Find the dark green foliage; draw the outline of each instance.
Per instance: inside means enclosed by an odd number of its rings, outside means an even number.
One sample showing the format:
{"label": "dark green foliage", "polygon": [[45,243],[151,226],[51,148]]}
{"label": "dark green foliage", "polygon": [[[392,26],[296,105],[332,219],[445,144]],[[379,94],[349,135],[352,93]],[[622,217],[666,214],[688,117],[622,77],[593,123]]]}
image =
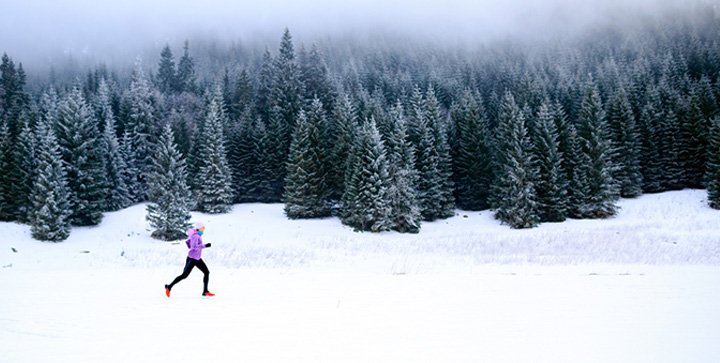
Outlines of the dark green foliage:
{"label": "dark green foliage", "polygon": [[586,162],[578,166],[581,176],[587,183],[588,192],[584,201],[580,207],[580,214],[587,218],[605,218],[617,214],[617,207],[615,203],[618,197],[617,185],[612,175],[613,166],[611,156],[611,147],[609,134],[601,100],[597,89],[591,81],[586,87],[579,115],[578,138],[581,152],[587,157]]}
{"label": "dark green foliage", "polygon": [[135,68],[128,93],[126,96],[127,109],[127,117],[125,129],[129,134],[131,141],[131,148],[134,155],[132,160],[127,160],[127,162],[132,164],[138,169],[137,180],[137,191],[134,195],[135,197],[133,201],[142,201],[146,199],[147,187],[146,176],[150,168],[153,146],[155,141],[156,121],[155,108],[150,87],[139,63]]}
{"label": "dark green foliage", "polygon": [[454,187],[452,169],[453,167],[448,138],[447,123],[447,119],[441,110],[433,88],[431,86],[426,93],[424,108],[424,113],[428,123],[432,130],[434,143],[433,147],[438,159],[438,194],[434,197],[438,199],[439,207],[437,210],[433,211],[426,210],[424,214],[430,221],[436,218],[444,219],[454,215],[455,200],[454,199]]}
{"label": "dark green foliage", "polygon": [[70,192],[70,201],[72,209],[70,220],[72,224],[82,226],[99,224],[102,219],[107,185],[104,162],[101,147],[101,138],[96,126],[97,122],[80,89],[76,86],[59,105],[57,127],[57,137],[63,160],[67,169],[67,181]]}
{"label": "dark green foliage", "polygon": [[415,233],[419,232],[422,217],[417,199],[417,190],[418,176],[415,166],[414,149],[407,136],[407,127],[403,111],[402,105],[399,101],[389,112],[389,122],[391,130],[386,140],[388,154],[390,181],[390,186],[388,192],[388,197],[390,201],[392,229],[402,233]]}
{"label": "dark green foliage", "polygon": [[609,128],[611,135],[613,152],[612,157],[615,167],[613,176],[617,183],[622,197],[630,198],[639,196],[642,192],[642,175],[640,171],[640,135],[631,106],[626,93],[623,88],[619,88],[615,93],[611,99],[607,116]]}
{"label": "dark green foliage", "polygon": [[36,151],[38,139],[36,140],[34,131],[28,115],[24,112],[21,121],[23,126],[18,137],[15,150],[14,157],[17,166],[17,182],[14,189],[16,197],[16,201],[15,218],[22,223],[26,223],[30,222],[32,211],[32,200],[30,199],[32,188],[37,170]]}
{"label": "dark green foliage", "polygon": [[286,215],[291,219],[324,217],[330,215],[330,209],[327,182],[327,173],[324,160],[325,150],[321,136],[321,126],[326,121],[321,101],[315,99],[309,109],[307,115],[303,110],[299,114],[290,148],[287,175],[285,181],[285,191],[284,195]]}
{"label": "dark green foliage", "polygon": [[489,208],[489,192],[492,179],[491,160],[491,144],[487,120],[480,96],[475,93],[466,90],[457,104],[453,107],[452,118],[455,128],[457,144],[456,148],[456,155],[453,160],[455,167],[455,176],[457,192],[457,203],[459,208],[467,210],[481,210]]}
{"label": "dark green foliage", "polygon": [[706,173],[708,196],[708,203],[712,209],[720,209],[720,116],[715,116],[711,121],[711,126],[708,139],[709,143],[707,159],[707,169]]}
{"label": "dark green foliage", "polygon": [[307,103],[311,104],[313,99],[317,98],[321,101],[327,114],[332,114],[336,96],[334,88],[329,78],[327,66],[316,45],[313,45],[309,53],[302,52],[299,56],[299,61],[301,81],[304,86],[304,96]]}
{"label": "dark green foliage", "polygon": [[184,43],[184,51],[183,55],[178,62],[176,77],[176,92],[196,92],[197,90],[194,59],[189,55],[189,44],[187,40]]}
{"label": "dark green foliage", "polygon": [[373,119],[364,124],[358,131],[352,151],[352,168],[343,198],[342,222],[358,230],[376,232],[390,230],[393,226],[391,219],[391,207],[389,203],[388,192],[391,180],[388,171],[388,162],[384,145]]}
{"label": "dark green foliage", "polygon": [[129,177],[122,175],[128,171],[128,164],[122,155],[116,129],[115,117],[111,106],[108,86],[104,78],[100,80],[98,91],[97,105],[99,118],[99,124],[103,125],[103,132],[100,141],[100,148],[103,158],[106,180],[105,210],[110,211],[115,211],[126,207],[130,205],[132,201],[132,195],[128,189],[126,181]]}
{"label": "dark green foliage", "polygon": [[567,190],[568,186],[567,175],[563,167],[563,157],[559,150],[558,133],[553,115],[547,102],[540,105],[537,115],[532,136],[534,144],[534,155],[538,173],[535,188],[537,196],[537,206],[540,222],[560,222],[565,220],[567,215]]}
{"label": "dark green foliage", "polygon": [[153,155],[153,162],[148,178],[149,188],[148,197],[149,201],[146,218],[154,230],[150,236],[163,240],[173,240],[185,237],[185,230],[189,227],[191,199],[190,191],[187,185],[185,163],[175,144],[170,124],[166,124]]}
{"label": "dark green foliage", "polygon": [[536,226],[539,222],[537,199],[535,188],[535,183],[537,179],[537,172],[532,155],[531,144],[525,122],[525,116],[515,102],[514,97],[508,91],[503,98],[498,115],[499,119],[495,135],[494,166],[496,174],[496,178],[493,184],[491,201],[497,219],[513,228],[530,228]]}
{"label": "dark green foliage", "polygon": [[36,134],[37,144],[36,154],[37,172],[33,186],[31,197],[33,207],[30,219],[31,233],[34,239],[58,242],[66,239],[70,233],[70,216],[72,212],[70,202],[71,193],[66,181],[66,176],[59,145],[55,137],[53,129],[47,120],[41,120],[38,125]]}
{"label": "dark green foliage", "polygon": [[330,188],[330,197],[334,200],[339,200],[344,193],[345,187],[345,182],[349,168],[349,160],[354,138],[357,127],[357,116],[355,108],[349,96],[345,95],[337,100],[337,104],[334,108],[333,116],[334,122],[330,123],[329,128],[330,139],[331,141],[329,151],[331,155],[328,165],[328,181]]}
{"label": "dark green foliage", "polygon": [[274,61],[268,49],[266,48],[263,55],[259,72],[257,90],[255,102],[256,110],[257,113],[266,123],[269,122],[271,109],[273,104],[272,91],[273,93],[273,82],[275,75]]}
{"label": "dark green foliage", "polygon": [[176,77],[175,63],[173,57],[172,52],[168,44],[166,45],[161,52],[161,58],[158,67],[158,72],[156,78],[157,89],[164,93],[170,93],[176,91],[178,88],[178,81]]}
{"label": "dark green foliage", "polygon": [[[12,174],[4,172],[0,174],[0,220],[5,221],[14,220],[13,197],[13,185]],[[11,166],[14,161],[12,146],[12,140],[8,125],[0,119],[0,170],[10,170]]]}
{"label": "dark green foliage", "polygon": [[229,211],[234,199],[232,187],[232,174],[227,159],[225,145],[226,141],[223,128],[222,95],[217,87],[211,99],[203,126],[199,132],[199,136],[194,142],[202,143],[199,154],[197,175],[195,175],[195,208],[199,211],[207,213],[225,213]]}

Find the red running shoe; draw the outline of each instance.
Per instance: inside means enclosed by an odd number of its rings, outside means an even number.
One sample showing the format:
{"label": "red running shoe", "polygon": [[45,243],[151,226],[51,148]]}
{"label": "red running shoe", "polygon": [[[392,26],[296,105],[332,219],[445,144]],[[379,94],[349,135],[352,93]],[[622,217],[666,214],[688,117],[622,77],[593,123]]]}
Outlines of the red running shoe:
{"label": "red running shoe", "polygon": [[215,294],[208,291],[205,292],[201,295],[206,296],[215,296]]}

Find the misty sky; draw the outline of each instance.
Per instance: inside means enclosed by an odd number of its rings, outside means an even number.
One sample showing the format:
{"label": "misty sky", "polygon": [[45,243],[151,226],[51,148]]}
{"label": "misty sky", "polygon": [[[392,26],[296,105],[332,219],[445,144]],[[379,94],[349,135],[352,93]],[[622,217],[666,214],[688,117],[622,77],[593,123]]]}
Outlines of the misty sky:
{"label": "misty sky", "polygon": [[418,0],[354,0],[344,1],[322,0],[237,0],[21,0],[4,2],[0,7],[0,50],[23,62],[52,62],[53,58],[63,54],[84,55],[100,58],[140,51],[141,47],[158,47],[168,43],[179,48],[181,41],[189,37],[204,36],[224,40],[252,40],[261,34],[279,39],[283,29],[288,26],[295,38],[306,39],[317,35],[330,36],[347,33],[360,34],[383,31],[405,35],[413,34],[433,40],[476,42],[516,36],[548,36],[571,33],[589,27],[621,21],[620,15],[654,13],[656,9],[689,2],[680,0],[449,0],[438,1]]}

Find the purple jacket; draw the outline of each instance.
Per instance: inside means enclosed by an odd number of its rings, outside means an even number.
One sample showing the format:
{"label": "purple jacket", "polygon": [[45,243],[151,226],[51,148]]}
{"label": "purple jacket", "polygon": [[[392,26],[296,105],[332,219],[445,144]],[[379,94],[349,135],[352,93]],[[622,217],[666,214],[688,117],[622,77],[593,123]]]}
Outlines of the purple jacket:
{"label": "purple jacket", "polygon": [[192,259],[197,260],[201,259],[202,249],[205,248],[205,244],[203,243],[201,235],[195,230],[190,237],[186,242],[186,244],[189,248],[188,257]]}

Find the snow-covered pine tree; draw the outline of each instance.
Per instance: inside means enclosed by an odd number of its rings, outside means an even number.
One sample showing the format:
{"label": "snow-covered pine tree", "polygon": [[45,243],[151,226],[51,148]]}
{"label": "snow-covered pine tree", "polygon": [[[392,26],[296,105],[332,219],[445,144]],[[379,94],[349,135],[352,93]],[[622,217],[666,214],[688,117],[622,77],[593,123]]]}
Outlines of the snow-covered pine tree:
{"label": "snow-covered pine tree", "polygon": [[248,73],[247,69],[243,68],[240,72],[236,80],[235,80],[232,92],[232,103],[228,105],[231,114],[234,119],[239,118],[244,113],[254,113],[254,105],[253,105],[255,93],[253,86],[253,82]]}
{"label": "snow-covered pine tree", "polygon": [[100,143],[100,148],[103,155],[107,185],[105,199],[105,210],[110,211],[115,211],[126,207],[131,204],[131,194],[126,183],[126,178],[122,176],[128,166],[126,161],[121,153],[117,134],[115,117],[112,109],[109,88],[107,83],[104,78],[101,78],[98,88],[97,105],[97,112],[100,124],[104,125],[102,137]]}
{"label": "snow-covered pine tree", "polygon": [[183,49],[184,51],[183,56],[179,59],[177,68],[176,79],[176,90],[178,93],[187,92],[195,92],[197,87],[195,73],[194,62],[189,53],[189,44],[187,40],[185,40]]}
{"label": "snow-covered pine tree", "polygon": [[303,106],[303,87],[299,68],[295,59],[294,49],[291,36],[289,31],[286,27],[280,44],[279,53],[275,60],[274,68],[275,72],[273,81],[272,98],[273,106],[279,107],[280,115],[280,119],[285,125],[287,136],[277,141],[283,141],[287,143],[284,146],[285,150],[289,150],[290,136],[299,112]]}
{"label": "snow-covered pine tree", "polygon": [[706,175],[708,195],[708,203],[712,209],[720,209],[720,114],[711,120],[711,125],[708,140],[708,150]]}
{"label": "snow-covered pine tree", "polygon": [[300,67],[301,81],[304,86],[304,92],[306,103],[310,105],[315,98],[320,100],[324,107],[326,114],[331,115],[334,107],[335,93],[332,84],[328,75],[328,71],[327,66],[318,49],[314,43],[310,52],[299,58]]}
{"label": "snow-covered pine tree", "polygon": [[422,216],[417,199],[416,187],[418,180],[418,175],[415,169],[414,148],[408,139],[407,128],[402,104],[399,100],[389,111],[389,123],[391,130],[386,140],[389,165],[390,183],[388,194],[391,210],[392,229],[402,233],[419,233]]}
{"label": "snow-covered pine tree", "polygon": [[194,194],[197,210],[207,213],[224,213],[230,210],[234,198],[232,190],[232,174],[227,161],[225,146],[224,128],[222,122],[222,95],[218,92],[214,92],[208,108],[203,127],[199,136],[195,141],[203,143],[199,159],[199,170],[195,180],[200,181]]}
{"label": "snow-covered pine tree", "polygon": [[148,195],[149,201],[146,218],[154,230],[150,236],[163,240],[172,240],[184,238],[186,229],[190,225],[189,221],[191,217],[189,211],[191,204],[191,194],[186,182],[187,175],[184,161],[175,144],[171,127],[169,122],[164,128],[153,155],[153,163],[148,178],[149,190]]}
{"label": "snow-covered pine tree", "polygon": [[100,137],[97,127],[97,122],[79,87],[75,86],[60,104],[58,111],[57,137],[63,159],[66,166],[68,186],[70,190],[72,214],[69,221],[74,225],[82,226],[99,224],[102,220],[107,186],[103,157],[100,146]]}
{"label": "snow-covered pine tree", "polygon": [[302,110],[300,111],[291,143],[288,164],[288,169],[285,181],[285,213],[290,219],[326,217],[330,215],[329,194],[327,183],[327,173],[325,169],[324,156],[325,147],[322,143],[320,129],[325,117],[321,102],[316,98],[310,107],[307,114]]}
{"label": "snow-covered pine tree", "polygon": [[330,198],[333,200],[340,200],[344,192],[346,176],[348,172],[348,161],[354,138],[357,127],[357,115],[356,110],[349,96],[344,95],[337,99],[333,114],[334,116],[334,122],[330,124],[330,128],[329,132],[332,146],[330,150],[332,163],[328,164],[328,180],[330,187]]}
{"label": "snow-covered pine tree", "polygon": [[158,66],[158,71],[155,80],[158,90],[165,94],[169,94],[173,92],[178,88],[176,76],[175,62],[174,61],[172,52],[168,44],[162,49]]}
{"label": "snow-covered pine tree", "polygon": [[415,148],[416,168],[418,173],[417,196],[423,219],[427,221],[432,221],[444,215],[444,210],[441,196],[444,185],[440,168],[440,159],[436,147],[435,134],[432,125],[430,125],[424,111],[424,102],[418,102],[417,95],[416,91],[410,103],[411,110],[409,119],[414,128],[412,134],[416,142],[412,143]]}
{"label": "snow-covered pine tree", "polygon": [[620,87],[615,91],[609,104],[607,116],[609,128],[611,134],[612,146],[613,150],[612,157],[615,166],[613,175],[618,185],[621,197],[631,198],[636,197],[642,194],[642,175],[640,169],[640,136],[630,102],[624,88]]}
{"label": "snow-covered pine tree", "polygon": [[136,165],[136,159],[134,151],[132,147],[132,139],[129,132],[126,130],[119,144],[119,149],[120,159],[124,160],[126,165],[124,169],[118,169],[120,175],[126,186],[128,192],[128,196],[130,204],[141,201],[141,197],[145,192],[140,189],[137,174],[140,172]]}
{"label": "snow-covered pine tree", "polygon": [[492,178],[491,161],[491,147],[487,120],[480,95],[465,89],[458,103],[454,105],[452,112],[452,118],[455,125],[457,145],[456,156],[453,160],[455,165],[457,198],[458,207],[465,210],[481,210],[489,208],[488,196]]}
{"label": "snow-covered pine tree", "polygon": [[659,124],[660,141],[659,146],[660,161],[662,166],[663,174],[662,172],[661,185],[664,190],[679,190],[683,188],[684,184],[684,172],[682,162],[680,158],[681,153],[680,126],[680,121],[678,116],[672,109],[668,109],[664,114]]}
{"label": "snow-covered pine tree", "polygon": [[680,157],[683,163],[684,179],[687,187],[696,188],[702,188],[705,169],[708,142],[707,138],[708,132],[708,123],[703,112],[701,97],[699,88],[695,87],[691,89],[688,105],[688,111],[683,119],[679,136],[681,140]]}
{"label": "snow-covered pine tree", "polygon": [[391,207],[389,203],[388,192],[390,177],[388,171],[388,163],[384,145],[374,120],[370,119],[359,129],[352,151],[353,156],[351,160],[354,164],[343,198],[342,222],[358,230],[377,232],[390,230],[393,225],[391,218]]}
{"label": "snow-covered pine tree", "polygon": [[230,137],[229,143],[230,149],[228,152],[228,162],[232,171],[233,189],[236,197],[235,201],[241,203],[251,202],[256,201],[255,191],[257,182],[257,175],[260,160],[257,159],[255,153],[256,142],[255,127],[250,113],[247,108],[241,116],[236,125]]}
{"label": "snow-covered pine tree", "polygon": [[27,113],[23,112],[21,115],[21,120],[22,128],[18,137],[17,145],[15,149],[15,157],[18,167],[18,179],[15,191],[17,199],[15,214],[16,219],[24,224],[30,221],[32,210],[32,201],[30,198],[37,168],[36,155],[36,147],[37,142],[32,124]]}
{"label": "snow-covered pine tree", "polygon": [[612,152],[605,114],[597,88],[591,80],[586,87],[579,114],[578,134],[582,153],[587,156],[588,163],[580,166],[580,171],[587,182],[589,193],[582,208],[582,216],[588,218],[604,218],[616,215],[617,209],[615,202],[620,195],[612,175],[613,166],[611,156]]}
{"label": "snow-covered pine tree", "polygon": [[255,186],[253,192],[258,202],[270,202],[277,201],[277,193],[274,189],[272,182],[272,171],[270,161],[271,157],[269,152],[273,150],[272,141],[268,135],[266,124],[262,117],[257,116],[252,132],[253,144],[253,157],[256,169],[253,175],[253,182]]}
{"label": "snow-covered pine tree", "polygon": [[37,172],[32,190],[31,198],[33,202],[33,208],[30,220],[31,232],[33,239],[58,242],[66,239],[70,233],[70,216],[72,212],[69,200],[70,192],[66,179],[66,173],[64,167],[59,145],[54,133],[52,125],[48,121],[41,118],[36,130],[37,149],[36,154]]}
{"label": "snow-covered pine tree", "polygon": [[436,196],[439,200],[440,209],[435,212],[436,218],[447,218],[453,216],[455,205],[453,176],[452,171],[453,167],[448,138],[447,123],[446,119],[440,110],[440,106],[436,97],[434,89],[431,85],[426,92],[424,107],[425,114],[428,124],[432,128],[434,143],[434,148],[438,158],[438,170],[439,194]]}
{"label": "snow-covered pine tree", "polygon": [[288,124],[284,121],[282,108],[274,105],[270,111],[269,121],[267,125],[267,150],[263,168],[266,172],[265,174],[268,178],[271,193],[269,197],[269,201],[276,202],[282,201],[282,196],[284,189],[284,181],[287,170],[286,164],[289,151],[289,143],[285,140],[289,137],[288,128]]}
{"label": "snow-covered pine tree", "polygon": [[540,222],[561,222],[565,220],[567,215],[567,175],[563,167],[563,157],[559,150],[558,134],[553,115],[549,105],[546,100],[539,107],[533,132],[534,154],[538,172],[538,176],[535,186],[537,197],[537,205]]}
{"label": "snow-covered pine tree", "polygon": [[155,110],[153,103],[153,98],[150,87],[139,62],[135,66],[129,90],[126,96],[126,102],[128,102],[128,118],[126,121],[125,130],[130,132],[135,166],[139,171],[136,176],[138,180],[137,186],[139,189],[136,194],[140,200],[145,200],[147,189],[146,176],[150,168],[153,146],[154,142],[153,137],[156,125]]}
{"label": "snow-covered pine tree", "polygon": [[643,178],[643,192],[654,193],[662,191],[661,182],[663,171],[660,158],[658,125],[663,116],[657,89],[654,87],[649,90],[648,97],[648,101],[643,107],[640,120],[641,144],[641,170]]}
{"label": "snow-covered pine tree", "polygon": [[263,120],[266,124],[269,124],[271,110],[273,103],[273,81],[276,72],[274,67],[275,63],[268,49],[266,47],[262,58],[258,77],[257,92],[255,102],[256,112]]}
{"label": "snow-covered pine tree", "polygon": [[[4,172],[0,174],[0,221],[10,221],[14,219],[13,201],[13,181],[10,174]],[[10,130],[7,124],[4,120],[0,119],[0,170],[9,170],[14,159],[12,138],[10,134]]]}
{"label": "snow-covered pine tree", "polygon": [[506,92],[500,107],[498,125],[495,131],[496,135],[494,158],[494,165],[496,172],[496,178],[492,188],[491,202],[495,210],[495,218],[514,228],[531,228],[537,225],[539,221],[537,209],[537,198],[534,184],[537,179],[537,171],[532,158],[532,146],[525,123],[525,117],[510,92]]}

